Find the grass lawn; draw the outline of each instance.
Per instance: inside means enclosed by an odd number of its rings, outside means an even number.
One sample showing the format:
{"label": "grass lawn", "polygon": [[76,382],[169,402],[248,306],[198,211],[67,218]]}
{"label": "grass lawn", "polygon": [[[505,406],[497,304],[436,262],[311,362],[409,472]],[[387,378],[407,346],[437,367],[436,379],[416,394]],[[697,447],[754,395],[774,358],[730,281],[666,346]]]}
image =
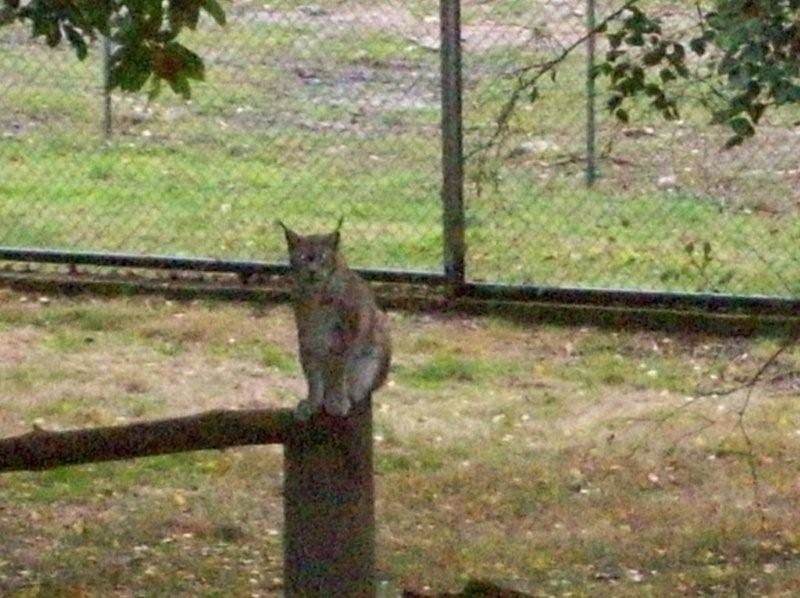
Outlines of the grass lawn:
{"label": "grass lawn", "polygon": [[[753,447],[751,454],[736,422],[746,393],[702,397],[701,391],[726,389],[745,382],[777,347],[776,341],[535,327],[496,318],[391,313],[396,353],[390,381],[375,399],[379,571],[391,588],[456,590],[469,578],[486,578],[543,596],[742,595],[794,595],[800,588],[800,522],[796,456],[800,447],[799,349],[788,350],[769,368],[752,394],[744,422]],[[0,475],[0,593],[4,596],[272,596],[281,594],[281,448],[259,447]],[[0,290],[0,436],[28,432],[34,424],[50,429],[104,425],[190,413],[213,408],[291,406],[304,391],[290,312],[286,306],[169,302],[159,298],[109,299],[41,297]]]}
{"label": "grass lawn", "polygon": [[[207,82],[197,84],[190,104],[166,93],[150,104],[141,95],[114,96],[113,139],[103,143],[100,133],[99,63],[96,50],[81,64],[65,49],[52,50],[30,42],[24,29],[6,26],[0,33],[0,245],[278,260],[284,257],[274,219],[281,217],[299,229],[325,229],[345,214],[348,248],[354,265],[441,271],[440,146],[436,4],[425,0],[366,8],[358,2],[325,1],[314,5],[284,0],[274,3],[237,3],[224,30],[207,24],[184,39],[207,59]],[[663,123],[644,107],[632,111],[632,126],[613,124],[601,108],[599,121],[600,179],[591,192],[583,186],[585,64],[578,54],[564,65],[556,81],[543,83],[539,102],[523,106],[512,122],[509,143],[490,166],[500,176],[497,188],[482,178],[478,158],[467,161],[468,274],[474,280],[561,285],[796,295],[800,292],[797,144],[796,114],[779,114],[764,123],[756,140],[727,153],[720,150],[727,133],[708,126],[706,116],[690,101],[679,123]],[[469,153],[486,138],[514,80],[506,75],[518,66],[546,59],[581,31],[581,16],[567,4],[548,6],[507,0],[464,3],[465,148]]]}

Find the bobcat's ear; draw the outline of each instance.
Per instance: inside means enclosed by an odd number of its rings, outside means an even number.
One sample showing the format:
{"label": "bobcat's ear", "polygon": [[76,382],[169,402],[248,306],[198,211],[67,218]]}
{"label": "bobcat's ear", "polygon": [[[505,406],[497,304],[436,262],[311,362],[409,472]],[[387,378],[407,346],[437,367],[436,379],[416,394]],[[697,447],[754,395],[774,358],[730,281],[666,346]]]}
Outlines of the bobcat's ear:
{"label": "bobcat's ear", "polygon": [[277,219],[276,224],[283,229],[287,243],[290,247],[296,245],[299,240],[299,236],[295,232],[290,229],[281,221]]}

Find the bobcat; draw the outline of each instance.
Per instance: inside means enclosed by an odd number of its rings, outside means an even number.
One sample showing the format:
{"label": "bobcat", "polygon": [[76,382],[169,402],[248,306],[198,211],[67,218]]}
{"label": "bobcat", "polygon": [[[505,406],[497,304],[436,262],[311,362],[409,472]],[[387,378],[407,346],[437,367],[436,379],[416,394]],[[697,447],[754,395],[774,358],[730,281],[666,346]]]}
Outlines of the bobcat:
{"label": "bobcat", "polygon": [[298,403],[295,413],[298,419],[306,420],[323,407],[330,415],[345,416],[354,404],[365,399],[386,381],[391,357],[391,342],[386,316],[377,307],[373,294],[365,282],[349,268],[339,250],[341,219],[334,233],[301,236],[279,221],[285,233],[294,285],[293,307],[298,334],[300,359],[308,385],[308,397]]}

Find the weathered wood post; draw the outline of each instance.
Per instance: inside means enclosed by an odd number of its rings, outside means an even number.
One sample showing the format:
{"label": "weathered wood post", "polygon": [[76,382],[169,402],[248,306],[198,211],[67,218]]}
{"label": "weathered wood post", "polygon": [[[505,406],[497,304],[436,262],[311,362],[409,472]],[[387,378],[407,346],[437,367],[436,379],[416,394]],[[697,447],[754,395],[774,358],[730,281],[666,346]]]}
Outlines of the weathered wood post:
{"label": "weathered wood post", "polygon": [[372,416],[371,400],[366,400],[345,418],[320,414],[307,423],[295,425],[284,444],[284,547],[285,589],[287,597],[358,597],[375,595],[375,531]]}
{"label": "weathered wood post", "polygon": [[286,595],[290,597],[370,597],[375,595],[375,528],[372,418],[371,398],[358,405],[346,418],[321,414],[304,423],[296,421],[290,409],[213,411],[190,416],[116,426],[55,432],[36,429],[25,435],[0,439],[0,472],[49,469],[63,465],[98,462],[198,450],[258,444],[284,443],[284,571]]}

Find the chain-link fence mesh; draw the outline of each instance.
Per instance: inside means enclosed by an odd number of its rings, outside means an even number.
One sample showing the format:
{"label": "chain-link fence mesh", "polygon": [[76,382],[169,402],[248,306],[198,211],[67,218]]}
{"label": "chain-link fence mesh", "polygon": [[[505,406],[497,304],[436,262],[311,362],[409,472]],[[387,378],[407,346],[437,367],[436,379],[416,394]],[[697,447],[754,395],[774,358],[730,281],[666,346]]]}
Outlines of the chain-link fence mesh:
{"label": "chain-link fence mesh", "polygon": [[0,245],[283,261],[282,233],[273,223],[278,217],[301,232],[330,230],[344,214],[347,254],[356,265],[440,270],[441,242],[438,171],[440,157],[437,35],[437,23],[397,2],[375,6],[368,3],[331,1],[312,6],[288,0],[271,4],[240,2],[228,6],[228,25],[222,29],[209,20],[181,40],[205,59],[207,82],[195,84],[188,104],[167,90],[150,103],[145,95],[112,94],[112,137],[103,142],[102,45],[94,45],[89,59],[80,63],[66,47],[55,50],[31,41],[22,27],[0,28],[0,133],[3,137],[0,165]]}
{"label": "chain-link fence mesh", "polygon": [[[228,7],[229,25],[222,29],[208,22],[184,40],[207,61],[207,82],[195,85],[190,104],[166,93],[149,104],[143,96],[112,95],[113,131],[110,141],[102,141],[102,77],[99,45],[82,64],[65,49],[55,51],[30,41],[28,32],[17,26],[0,28],[0,245],[279,260],[284,254],[274,220],[279,217],[300,230],[329,229],[343,213],[348,254],[356,265],[441,271],[439,8],[434,0],[403,2],[326,1],[313,4],[282,0],[270,4],[238,2]],[[479,151],[493,136],[498,118],[521,73],[555,58],[587,35],[587,0],[462,0],[462,21],[467,211],[467,276],[476,281],[798,296],[800,289],[800,181],[792,114],[773,114],[753,140],[734,150],[722,150],[728,131],[711,126],[688,87],[681,121],[667,122],[645,107],[632,111],[630,124],[617,123],[604,111],[604,83],[597,81],[596,183],[587,188],[587,44],[579,43],[554,72],[540,80],[535,101],[521,101],[496,151]],[[691,28],[693,14],[690,5],[651,2],[670,28]],[[621,4],[615,0],[597,0],[597,21]],[[598,57],[606,50],[598,39]]]}
{"label": "chain-link fence mesh", "polygon": [[[604,107],[607,98],[602,79],[595,80],[597,181],[590,190],[586,184],[587,153],[588,43],[582,43],[555,69],[556,77],[542,76],[535,101],[522,99],[498,151],[478,153],[468,162],[469,275],[473,278],[545,285],[770,294],[796,297],[800,289],[800,217],[800,164],[797,159],[798,129],[790,124],[800,118],[798,109],[770,116],[752,140],[732,150],[723,149],[730,130],[709,124],[710,113],[699,105],[707,88],[689,84],[680,92],[681,120],[669,123],[642,102],[631,113],[630,125],[617,122]],[[465,45],[465,114],[468,155],[493,138],[498,115],[524,72],[527,78],[587,36],[591,5],[585,0],[545,0],[541,2],[502,0],[464,5],[463,26]],[[695,4],[647,2],[647,10],[662,17],[665,30],[687,41],[698,30]],[[594,10],[597,24],[623,4],[614,0],[597,0]],[[596,41],[597,62],[603,59],[608,48],[600,35]]]}

